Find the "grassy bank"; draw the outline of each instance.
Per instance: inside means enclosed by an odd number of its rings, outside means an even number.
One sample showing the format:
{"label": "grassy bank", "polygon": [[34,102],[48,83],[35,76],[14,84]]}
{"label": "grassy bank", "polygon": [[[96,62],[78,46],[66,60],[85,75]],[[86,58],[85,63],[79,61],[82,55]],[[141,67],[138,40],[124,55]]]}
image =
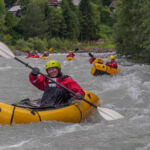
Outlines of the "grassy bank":
{"label": "grassy bank", "polygon": [[109,38],[108,40],[100,39],[96,41],[80,42],[76,41],[64,40],[57,38],[56,40],[55,38],[48,41],[45,39],[43,40],[36,38],[32,39],[28,39],[30,40],[26,41],[22,39],[16,42],[18,43],[14,44],[16,45],[10,46],[11,49],[24,51],[31,50],[36,50],[40,53],[44,52],[45,51],[49,51],[50,48],[53,48],[53,52],[66,52],[70,50],[74,50],[75,48],[79,48],[80,52],[81,50],[83,51],[94,50],[113,49],[115,48],[115,44]]}

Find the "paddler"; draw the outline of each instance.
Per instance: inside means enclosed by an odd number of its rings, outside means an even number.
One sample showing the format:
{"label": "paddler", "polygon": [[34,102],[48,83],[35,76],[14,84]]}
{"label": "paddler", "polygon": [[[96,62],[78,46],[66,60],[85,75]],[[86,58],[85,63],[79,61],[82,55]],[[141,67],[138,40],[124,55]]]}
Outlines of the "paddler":
{"label": "paddler", "polygon": [[72,57],[72,58],[76,55],[72,52],[74,51],[69,51],[69,54],[65,57]]}
{"label": "paddler", "polygon": [[117,62],[115,60],[115,56],[111,55],[108,59],[106,65],[112,68],[113,68],[117,69],[118,67]]}
{"label": "paddler", "polygon": [[[40,106],[41,107],[52,107],[56,106],[63,105],[67,104],[70,98],[72,98],[72,95],[67,91],[55,83],[51,81],[45,77],[41,75],[39,75],[39,68],[33,68],[32,72],[30,72],[29,77],[30,82],[36,87],[39,89],[44,91],[44,93],[41,99]],[[80,85],[69,76],[67,75],[63,75],[63,73],[61,71],[61,67],[60,63],[56,60],[51,60],[46,63],[45,68],[46,71],[48,76],[49,77],[56,82],[57,82],[69,89],[76,93],[76,98],[74,95],[74,99],[81,99],[85,94],[83,90]]]}

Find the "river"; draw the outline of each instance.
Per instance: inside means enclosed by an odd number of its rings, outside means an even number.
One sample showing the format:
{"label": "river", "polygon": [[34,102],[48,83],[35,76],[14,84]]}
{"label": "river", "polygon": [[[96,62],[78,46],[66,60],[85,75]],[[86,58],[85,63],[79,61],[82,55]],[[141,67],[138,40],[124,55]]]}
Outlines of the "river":
{"label": "river", "polygon": [[[4,125],[0,125],[0,150],[73,150],[144,150],[150,150],[150,66],[145,64],[136,64],[132,62],[129,62],[125,59],[121,59],[117,58],[118,65],[122,72],[115,76],[109,76],[107,75],[95,77],[90,74],[92,66],[88,61],[89,58],[87,53],[77,53],[74,61],[66,61],[65,58],[66,54],[51,54],[49,58],[59,60],[61,63],[63,72],[69,75],[80,84],[83,88],[96,94],[100,98],[102,107],[110,108],[118,112],[124,116],[124,119],[109,121],[105,120],[98,115],[93,115],[82,123],[72,124],[74,123],[66,123],[53,121],[10,126]],[[0,96],[1,102],[12,104],[26,98],[35,99],[41,97],[43,93],[31,85],[28,79],[28,75],[31,70],[13,59],[7,59],[0,57]],[[39,59],[27,59],[23,56],[19,56],[19,58],[34,67],[35,66],[40,68],[41,72],[45,73],[44,66],[47,61]],[[106,57],[110,54],[108,53],[93,54],[98,56],[106,62]]]}

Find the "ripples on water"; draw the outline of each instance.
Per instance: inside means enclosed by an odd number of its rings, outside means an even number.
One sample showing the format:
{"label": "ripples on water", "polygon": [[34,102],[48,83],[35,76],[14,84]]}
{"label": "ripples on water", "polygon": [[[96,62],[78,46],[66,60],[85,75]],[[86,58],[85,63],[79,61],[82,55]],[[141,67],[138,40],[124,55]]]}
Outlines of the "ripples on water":
{"label": "ripples on water", "polygon": [[[65,61],[65,54],[50,55],[50,59],[58,59],[61,63],[63,72],[69,75],[79,83],[83,88],[96,94],[101,99],[101,103],[103,107],[111,108],[125,116],[124,119],[113,121],[106,121],[96,114],[85,120],[85,122],[78,124],[53,122],[47,122],[35,123],[24,125],[20,125],[8,126],[0,125],[0,150],[34,150],[45,150],[49,149],[58,150],[80,150],[78,149],[87,150],[150,150],[150,105],[149,101],[150,93],[150,66],[131,63],[126,61],[125,59],[117,59],[119,67],[122,71],[121,73],[115,76],[109,76],[105,75],[100,77],[95,77],[90,74],[90,72],[92,65],[88,63],[88,54],[76,54],[76,60],[71,62]],[[8,104],[14,103],[22,99],[27,98],[35,99],[40,97],[44,93],[31,85],[28,80],[29,69],[14,60],[0,57],[0,94],[1,102],[10,103]],[[39,67],[45,73],[44,66],[47,61],[39,59],[26,59],[23,57],[18,57],[21,59],[29,63],[30,65]],[[106,57],[110,54],[105,53],[103,54],[96,54],[106,62]]]}

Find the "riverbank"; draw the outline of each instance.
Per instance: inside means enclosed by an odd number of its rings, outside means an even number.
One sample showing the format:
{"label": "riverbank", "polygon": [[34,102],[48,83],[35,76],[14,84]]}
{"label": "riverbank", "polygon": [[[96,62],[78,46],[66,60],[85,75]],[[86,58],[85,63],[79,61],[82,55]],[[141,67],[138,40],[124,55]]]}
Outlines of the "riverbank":
{"label": "riverbank", "polygon": [[[89,53],[87,52],[101,53],[114,52],[117,50],[114,48],[94,48],[90,49],[80,49],[76,52],[79,53]],[[13,50],[13,52],[15,55],[16,56],[23,56],[27,55],[27,52],[26,52],[19,50]],[[64,51],[55,52],[55,51],[51,53],[67,53],[70,51],[68,50],[64,50]]]}

